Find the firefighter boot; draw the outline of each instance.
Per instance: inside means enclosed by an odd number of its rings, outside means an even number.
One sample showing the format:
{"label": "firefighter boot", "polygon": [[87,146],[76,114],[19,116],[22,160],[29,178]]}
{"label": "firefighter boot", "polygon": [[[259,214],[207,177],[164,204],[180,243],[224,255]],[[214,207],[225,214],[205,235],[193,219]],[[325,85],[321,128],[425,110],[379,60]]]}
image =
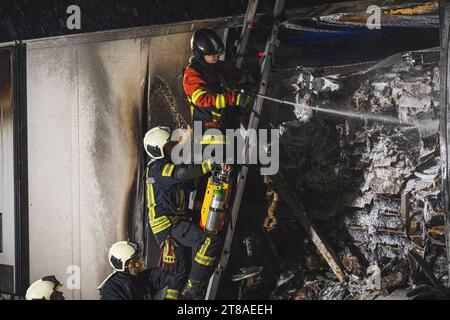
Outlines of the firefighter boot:
{"label": "firefighter boot", "polygon": [[189,279],[188,282],[182,291],[182,293],[184,300],[204,300],[205,298],[205,294],[202,282]]}

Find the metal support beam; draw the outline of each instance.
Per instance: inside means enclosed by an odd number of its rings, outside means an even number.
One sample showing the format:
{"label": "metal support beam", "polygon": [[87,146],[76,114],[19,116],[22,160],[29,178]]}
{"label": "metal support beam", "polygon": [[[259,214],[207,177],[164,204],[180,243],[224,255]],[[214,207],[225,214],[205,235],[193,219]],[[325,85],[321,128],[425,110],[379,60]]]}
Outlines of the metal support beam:
{"label": "metal support beam", "polygon": [[227,48],[227,44],[229,32],[230,27],[226,27],[223,29],[222,40],[225,46],[225,50],[223,55],[218,59],[223,62],[224,62],[226,58]]}
{"label": "metal support beam", "polygon": [[[448,179],[449,171],[449,158],[448,137],[450,133],[448,125],[450,116],[449,111],[449,84],[450,66],[449,62],[450,19],[450,3],[447,1],[440,1],[440,26],[441,48],[441,63],[440,86],[440,144],[442,164],[442,171],[443,200],[446,224],[446,233],[447,255],[450,258],[450,227],[449,204],[449,196],[450,184]],[[450,274],[450,263],[448,263],[448,269]]]}
{"label": "metal support beam", "polygon": [[13,104],[14,149],[14,187],[15,209],[15,292],[16,295],[24,296],[29,285],[29,247],[28,216],[28,165],[27,126],[26,75],[26,45],[17,42],[12,48]]}
{"label": "metal support beam", "polygon": [[446,297],[446,292],[445,288],[442,284],[435,276],[433,272],[428,264],[418,253],[411,249],[408,253],[411,258],[417,263],[437,290],[440,292],[443,297]]}
{"label": "metal support beam", "polygon": [[284,181],[286,181],[280,172],[272,178],[278,191],[283,199],[284,199],[292,211],[292,212],[299,220],[308,235],[315,245],[319,252],[330,267],[333,272],[341,283],[345,282],[345,273],[341,263],[331,248],[319,233],[314,225],[307,216],[303,207],[299,202],[296,196],[286,184]]}

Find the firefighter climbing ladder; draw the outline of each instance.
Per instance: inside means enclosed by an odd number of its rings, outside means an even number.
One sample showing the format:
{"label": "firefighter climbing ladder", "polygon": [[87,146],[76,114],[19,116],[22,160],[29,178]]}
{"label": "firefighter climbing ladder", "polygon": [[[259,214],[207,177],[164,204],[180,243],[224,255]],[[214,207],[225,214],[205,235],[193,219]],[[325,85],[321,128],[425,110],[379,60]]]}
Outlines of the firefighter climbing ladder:
{"label": "firefighter climbing ladder", "polygon": [[[307,216],[303,207],[299,202],[294,193],[287,187],[280,172],[273,179],[279,192],[300,222],[308,235],[318,250],[330,267],[340,282],[345,282],[345,275],[341,264],[333,252],[320,235],[313,224]],[[267,87],[269,78],[272,60],[275,48],[279,43],[277,38],[280,25],[278,19],[284,8],[284,0],[275,0],[273,15],[274,19],[272,29],[267,41],[260,70],[261,78],[258,93],[249,122],[248,129],[255,130],[258,128],[259,120],[259,116],[261,112]],[[210,281],[206,295],[206,300],[211,300],[215,299],[219,286],[222,273],[226,268],[231,252],[231,247],[243,193],[248,172],[248,166],[242,166],[237,179],[236,190],[231,213],[231,222],[228,227],[223,249],[221,257],[217,267]],[[250,26],[253,22],[256,12],[258,4],[258,0],[249,0],[240,40],[237,49],[237,67],[241,67],[249,36],[251,30]],[[249,149],[249,141],[247,136],[245,143],[246,149],[250,151],[245,154],[247,160],[252,149]]]}
{"label": "firefighter climbing ladder", "polygon": [[[238,176],[235,195],[231,215],[231,222],[228,227],[221,258],[209,284],[206,296],[206,300],[211,300],[215,299],[220,282],[221,276],[227,265],[231,251],[231,246],[234,235],[235,227],[237,220],[248,171],[248,166],[242,166]],[[284,0],[276,0],[273,13],[274,19],[272,30],[266,45],[260,71],[261,75],[261,80],[258,93],[262,95],[266,93],[267,84],[269,77],[273,53],[275,48],[279,44],[277,39],[279,28],[279,24],[277,18],[284,8]],[[256,12],[258,4],[258,0],[250,0],[247,9],[244,21],[241,37],[237,49],[237,66],[241,67],[249,36],[251,29],[249,27],[253,22]],[[255,99],[254,111],[250,117],[248,129],[257,129],[259,122],[259,115],[261,111],[264,100],[258,97]],[[247,151],[249,144],[248,137],[246,138],[245,145]]]}

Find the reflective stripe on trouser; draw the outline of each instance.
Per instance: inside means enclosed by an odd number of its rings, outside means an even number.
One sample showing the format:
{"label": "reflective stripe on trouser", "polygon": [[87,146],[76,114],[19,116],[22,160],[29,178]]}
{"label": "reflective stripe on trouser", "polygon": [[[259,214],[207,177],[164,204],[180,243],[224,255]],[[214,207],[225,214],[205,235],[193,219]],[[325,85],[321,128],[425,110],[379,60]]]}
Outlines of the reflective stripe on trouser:
{"label": "reflective stripe on trouser", "polygon": [[198,281],[206,281],[210,277],[213,272],[213,268],[216,260],[221,250],[222,244],[222,240],[224,233],[223,231],[217,235],[207,235],[206,239],[201,244],[195,255],[194,259],[192,263],[192,268],[190,273],[189,278]]}
{"label": "reflective stripe on trouser", "polygon": [[164,299],[169,300],[178,300],[179,296],[179,290],[168,288],[165,296]]}
{"label": "reflective stripe on trouser", "polygon": [[200,248],[197,252],[195,256],[194,261],[200,264],[208,267],[213,265],[215,258],[216,257],[211,257],[206,255],[206,253],[212,241],[210,237],[207,237]]}
{"label": "reflective stripe on trouser", "polygon": [[210,235],[203,231],[198,225],[185,221],[181,221],[172,227],[171,232],[171,236],[181,245],[189,248],[193,247],[195,251],[192,262],[192,266],[189,278],[198,281],[205,281],[212,275],[214,263],[220,253],[222,241],[222,236],[224,233],[217,235]]}
{"label": "reflective stripe on trouser", "polygon": [[210,135],[206,134],[202,136],[201,144],[204,145],[219,144],[217,145],[226,144],[226,136],[224,135]]}
{"label": "reflective stripe on trouser", "polygon": [[[223,163],[237,163],[235,159],[238,159],[239,152],[242,152],[242,150],[238,150],[239,143],[236,143],[236,139],[234,139],[235,142],[232,141],[228,142],[225,135],[211,135],[203,134],[201,142],[202,152],[205,152],[206,149],[209,148],[209,153],[203,153],[207,158],[209,154],[213,157],[219,157],[214,159],[216,164]],[[222,150],[221,152],[218,150]]]}

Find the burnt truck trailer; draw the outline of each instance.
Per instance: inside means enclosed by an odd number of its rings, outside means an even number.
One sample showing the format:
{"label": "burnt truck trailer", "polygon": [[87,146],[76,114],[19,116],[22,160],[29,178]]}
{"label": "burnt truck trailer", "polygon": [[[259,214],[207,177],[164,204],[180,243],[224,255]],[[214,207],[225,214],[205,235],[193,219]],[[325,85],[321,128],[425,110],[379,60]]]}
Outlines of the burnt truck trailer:
{"label": "burnt truck trailer", "polygon": [[[158,77],[166,78],[175,98],[183,105],[184,97],[180,77],[190,55],[189,41],[193,32],[198,28],[211,27],[228,19],[223,18],[210,20],[33,40],[2,45],[0,52],[1,79],[0,144],[1,164],[0,187],[0,216],[2,227],[0,254],[0,276],[3,292],[23,295],[29,283],[49,274],[54,274],[65,285],[62,289],[68,299],[97,299],[98,295],[96,288],[111,271],[107,258],[108,249],[114,242],[132,237],[142,244],[144,224],[142,169],[145,164],[142,138],[148,125],[156,124],[154,120],[164,121],[164,116],[150,110],[159,106],[149,96],[149,91]],[[181,111],[188,118],[188,107]]]}
{"label": "burnt truck trailer", "polygon": [[[130,238],[140,243],[143,248],[147,266],[155,266],[158,249],[151,236],[145,218],[143,172],[146,160],[141,138],[149,127],[159,124],[177,124],[180,116],[189,121],[190,117],[181,82],[182,71],[190,55],[189,43],[192,33],[199,28],[215,28],[225,36],[243,23],[244,16],[229,17],[58,37],[0,44],[0,292],[23,296],[29,284],[43,276],[53,274],[62,282],[64,295],[70,299],[95,299],[99,297],[96,288],[111,271],[107,258],[108,249],[114,242]],[[364,12],[372,1],[353,1],[340,4],[299,8],[286,11],[288,22],[282,26],[271,80],[294,78],[299,80],[298,86],[308,83],[302,75],[300,66],[321,71],[341,68],[345,71],[359,71],[364,61],[368,66],[402,50],[416,50],[438,45],[425,26],[405,37],[409,32],[370,31],[363,26],[358,29],[340,30],[335,25],[361,23],[361,16],[332,16],[317,25],[294,19],[316,17],[345,12]],[[447,79],[449,5],[441,5],[441,67],[440,142],[445,213],[448,214]],[[254,58],[246,56],[247,63],[258,63],[258,52],[264,49],[265,38],[255,36]],[[286,81],[270,81],[269,94],[274,95]],[[385,53],[376,46],[394,34]],[[277,108],[270,109],[281,119],[291,113]],[[379,3],[404,3],[408,1],[375,1]],[[424,35],[417,45],[414,38],[416,34]],[[297,97],[291,93],[285,95],[292,99]],[[295,118],[295,128],[302,128]],[[308,215],[314,217],[314,210],[309,210]],[[369,42],[354,42],[369,38]]]}

